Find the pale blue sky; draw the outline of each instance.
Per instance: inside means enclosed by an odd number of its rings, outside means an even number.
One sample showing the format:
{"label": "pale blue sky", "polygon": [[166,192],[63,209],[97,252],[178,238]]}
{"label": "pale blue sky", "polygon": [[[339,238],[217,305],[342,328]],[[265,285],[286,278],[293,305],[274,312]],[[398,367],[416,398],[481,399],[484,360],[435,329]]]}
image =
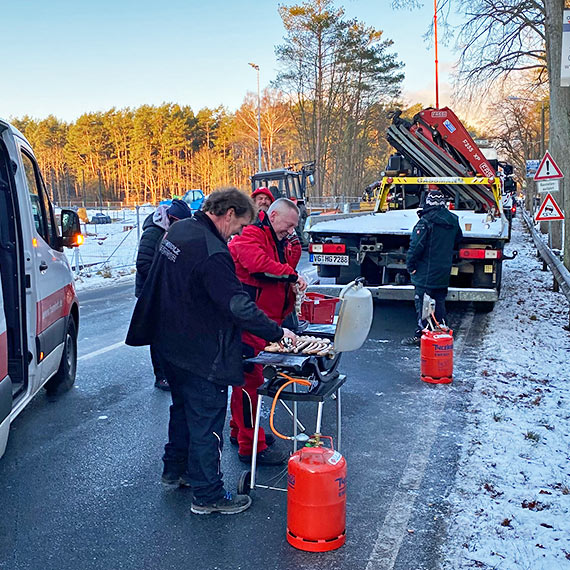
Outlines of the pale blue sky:
{"label": "pale blue sky", "polygon": [[[19,0],[2,4],[0,51],[3,79],[0,94],[0,116],[6,118],[28,114],[39,119],[51,114],[70,122],[85,112],[168,102],[189,105],[196,111],[205,106],[215,107],[221,104],[232,110],[240,106],[247,92],[256,90],[256,72],[247,65],[251,61],[260,65],[262,90],[275,77],[277,66],[273,46],[282,42],[284,31],[277,9],[279,2],[272,0],[169,0],[161,2],[154,0]],[[368,25],[384,30],[386,37],[395,41],[394,49],[405,64],[405,95],[410,102],[434,103],[433,45],[424,43],[423,35],[431,22],[433,4],[414,11],[393,11],[390,0],[345,0],[336,4],[344,6],[349,17],[356,17]],[[456,57],[450,50],[440,46],[440,107],[449,102],[445,71],[450,69]]]}

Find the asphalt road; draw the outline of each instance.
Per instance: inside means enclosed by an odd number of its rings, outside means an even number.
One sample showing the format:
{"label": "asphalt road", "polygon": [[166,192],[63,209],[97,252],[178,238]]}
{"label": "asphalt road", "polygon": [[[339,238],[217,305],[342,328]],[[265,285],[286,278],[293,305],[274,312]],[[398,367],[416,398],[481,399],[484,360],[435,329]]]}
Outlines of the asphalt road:
{"label": "asphalt road", "polygon": [[[81,310],[78,374],[75,388],[52,403],[41,393],[14,422],[4,458],[0,460],[0,569],[12,570],[131,569],[213,570],[314,568],[368,570],[415,570],[436,568],[445,527],[446,493],[453,480],[462,426],[463,405],[478,341],[485,334],[486,318],[463,307],[452,309],[449,316],[456,331],[456,363],[454,384],[445,386],[428,385],[419,380],[419,348],[402,347],[399,340],[413,332],[414,315],[411,303],[377,304],[371,336],[360,351],[344,354],[339,368],[349,377],[343,389],[343,453],[348,461],[347,544],[335,552],[312,554],[295,550],[285,541],[286,493],[256,489],[252,508],[237,516],[192,516],[189,490],[165,490],[160,483],[162,450],[166,435],[169,395],[154,389],[148,349],[127,347],[122,344],[134,302],[133,283],[80,294]],[[243,467],[229,442],[224,449],[223,468],[227,488],[234,489]],[[334,402],[325,406],[323,433],[334,434]],[[266,466],[257,473],[262,481],[280,472]],[[305,422],[314,424],[314,410],[310,407],[302,411]],[[281,413],[276,422],[285,430],[291,429],[288,417]]]}

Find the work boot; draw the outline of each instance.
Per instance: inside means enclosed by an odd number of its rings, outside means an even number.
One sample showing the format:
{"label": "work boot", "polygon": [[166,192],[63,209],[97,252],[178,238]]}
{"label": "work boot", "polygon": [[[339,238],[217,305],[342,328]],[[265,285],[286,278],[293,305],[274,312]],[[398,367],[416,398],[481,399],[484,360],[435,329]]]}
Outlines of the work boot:
{"label": "work boot", "polygon": [[252,502],[251,498],[247,495],[242,495],[238,494],[234,496],[231,492],[226,492],[224,496],[214,502],[207,504],[203,504],[195,500],[191,503],[191,512],[198,515],[210,514],[218,512],[222,514],[232,515],[242,512],[249,508]]}
{"label": "work boot", "polygon": [[186,461],[182,462],[175,462],[169,461],[164,463],[164,467],[161,481],[164,486],[169,488],[180,487],[190,487],[189,478],[186,468]]}
{"label": "work boot", "polygon": [[166,378],[156,378],[154,385],[157,388],[164,391],[169,391],[171,390],[168,382]]}
{"label": "work boot", "polygon": [[[275,436],[271,433],[265,432],[265,441],[268,447],[274,444],[275,440]],[[238,441],[237,437],[233,436],[230,436],[230,442],[231,444],[236,446],[238,445]]]}
{"label": "work boot", "polygon": [[414,337],[408,337],[401,340],[401,345],[408,346],[420,346],[421,340],[421,338],[417,336],[412,336]]}
{"label": "work boot", "polygon": [[[288,455],[278,449],[273,449],[268,447],[262,451],[257,453],[257,465],[280,465],[284,463],[288,460]],[[251,463],[252,458],[251,455],[246,455],[238,454],[239,460],[245,463]]]}

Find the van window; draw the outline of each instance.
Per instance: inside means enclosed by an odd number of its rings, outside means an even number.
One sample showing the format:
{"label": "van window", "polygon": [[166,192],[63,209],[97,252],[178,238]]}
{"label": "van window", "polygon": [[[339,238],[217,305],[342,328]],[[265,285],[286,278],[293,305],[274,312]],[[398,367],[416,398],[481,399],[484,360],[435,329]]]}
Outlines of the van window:
{"label": "van window", "polygon": [[48,195],[41,181],[38,168],[32,158],[22,151],[21,155],[25,173],[35,226],[38,233],[44,240],[47,244],[54,245],[54,223]]}

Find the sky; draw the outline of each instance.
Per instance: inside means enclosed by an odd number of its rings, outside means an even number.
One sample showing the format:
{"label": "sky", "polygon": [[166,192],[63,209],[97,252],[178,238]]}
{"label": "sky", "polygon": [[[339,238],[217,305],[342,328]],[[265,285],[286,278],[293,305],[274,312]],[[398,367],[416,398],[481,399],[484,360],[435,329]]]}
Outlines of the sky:
{"label": "sky", "polygon": [[[0,92],[0,118],[20,117],[26,114],[36,118],[43,118],[51,114],[68,122],[87,112],[170,102],[191,106],[193,110],[223,105],[231,111],[239,107],[248,91],[256,92],[256,73],[247,62],[259,64],[261,89],[267,87],[276,75],[278,66],[274,47],[283,41],[284,29],[278,13],[279,1],[269,0],[169,0],[163,3],[152,0],[20,0],[3,4],[0,58],[3,63],[3,86]],[[426,105],[435,103],[433,45],[423,38],[433,18],[433,4],[412,11],[391,9],[392,0],[342,0],[336,6],[343,5],[347,15],[384,31],[385,37],[394,40],[393,49],[405,65],[404,98],[409,103],[421,102]],[[448,105],[450,92],[448,72],[452,69],[457,56],[449,49],[440,45],[440,106]]]}

